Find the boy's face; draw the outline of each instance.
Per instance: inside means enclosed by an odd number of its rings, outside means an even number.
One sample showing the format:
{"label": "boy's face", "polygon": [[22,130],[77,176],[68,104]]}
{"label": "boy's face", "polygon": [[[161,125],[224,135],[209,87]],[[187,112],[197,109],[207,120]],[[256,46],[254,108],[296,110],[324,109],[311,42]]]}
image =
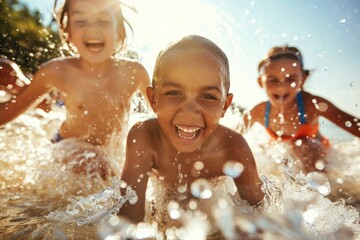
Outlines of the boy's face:
{"label": "boy's face", "polygon": [[69,11],[69,25],[67,29],[69,36],[69,40],[76,48],[81,57],[91,62],[97,63],[102,62],[112,56],[119,36],[118,36],[116,19],[113,1],[109,0],[104,1],[94,0],[70,0]]}
{"label": "boy's face", "polygon": [[220,118],[223,117],[226,110],[230,104],[232,99],[232,95],[226,93],[223,80],[219,78],[219,74],[216,67],[213,59],[209,60],[209,53],[188,53],[168,61],[162,68],[163,70],[159,77],[154,89],[150,86],[147,92],[152,108],[157,114],[158,120],[163,132],[176,150],[182,152],[193,152],[200,148],[214,131],[218,125]]}
{"label": "boy's face", "polygon": [[300,91],[306,79],[306,75],[303,70],[299,61],[291,59],[279,59],[277,60],[273,60],[268,63],[264,66],[264,70],[262,75],[258,79],[259,85],[264,88],[269,98],[270,102],[274,105],[279,107],[286,106],[293,103],[295,99],[297,92]]}

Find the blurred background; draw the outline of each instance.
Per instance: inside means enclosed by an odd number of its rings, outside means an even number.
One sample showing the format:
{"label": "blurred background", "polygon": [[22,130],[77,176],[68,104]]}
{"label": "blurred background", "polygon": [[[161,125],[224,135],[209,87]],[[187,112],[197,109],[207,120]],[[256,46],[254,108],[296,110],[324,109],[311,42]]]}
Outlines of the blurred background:
{"label": "blurred background", "polygon": [[[256,0],[135,0],[124,1],[123,10],[125,16],[133,26],[130,49],[135,51],[151,75],[158,52],[170,42],[187,34],[198,34],[209,38],[219,45],[229,57],[231,72],[231,90],[234,94],[234,103],[249,109],[267,97],[257,84],[257,64],[272,46],[286,44],[298,47],[303,53],[305,68],[314,71],[306,83],[305,89],[328,99],[340,108],[360,118],[360,0],[318,0],[314,1]],[[56,24],[52,23],[52,10],[54,2],[49,0],[0,0],[1,8],[1,43],[0,53],[15,61],[26,71],[34,72],[39,64],[59,54],[59,43]],[[128,5],[134,6],[137,11],[131,10]]]}

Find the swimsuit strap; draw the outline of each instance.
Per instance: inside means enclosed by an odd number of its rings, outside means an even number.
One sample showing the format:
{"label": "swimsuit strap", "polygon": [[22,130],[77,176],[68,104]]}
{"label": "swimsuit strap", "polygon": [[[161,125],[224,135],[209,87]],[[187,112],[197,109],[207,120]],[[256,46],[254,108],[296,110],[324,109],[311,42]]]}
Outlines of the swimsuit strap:
{"label": "swimsuit strap", "polygon": [[[300,122],[301,124],[305,124],[306,123],[305,114],[305,110],[302,95],[300,90],[296,95],[297,103],[298,107],[298,111],[300,114]],[[269,125],[269,123],[270,110],[271,106],[270,101],[267,101],[266,105],[265,116],[265,124],[264,124],[267,129]]]}
{"label": "swimsuit strap", "polygon": [[298,107],[298,111],[300,114],[300,120],[301,124],[305,124],[306,122],[305,116],[305,112],[303,100],[302,96],[301,91],[299,91],[296,96],[297,100]]}
{"label": "swimsuit strap", "polygon": [[271,106],[270,101],[267,101],[266,107],[265,118],[265,127],[268,128],[269,124],[269,120],[270,110]]}

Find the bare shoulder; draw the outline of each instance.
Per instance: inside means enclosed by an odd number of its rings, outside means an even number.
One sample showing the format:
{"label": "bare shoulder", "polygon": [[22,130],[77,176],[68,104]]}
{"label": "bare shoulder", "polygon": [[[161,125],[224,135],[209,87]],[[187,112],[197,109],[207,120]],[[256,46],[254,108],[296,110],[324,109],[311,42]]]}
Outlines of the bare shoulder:
{"label": "bare shoulder", "polygon": [[266,108],[266,106],[267,102],[263,101],[265,102],[262,102],[253,107],[249,112],[245,114],[244,119],[244,120],[247,124],[245,125],[250,125],[248,124],[249,122],[251,126],[254,122],[260,122],[258,123],[264,124],[264,119]]}
{"label": "bare shoulder", "polygon": [[311,93],[306,91],[302,91],[303,102],[304,100],[305,104],[315,106],[313,107],[317,107],[317,104],[326,103],[326,104],[331,103],[330,101],[325,98]]}
{"label": "bare shoulder", "polygon": [[128,144],[130,144],[134,142],[145,144],[144,146],[149,145],[151,144],[156,137],[159,131],[159,125],[156,119],[148,119],[144,121],[140,121],[134,124],[131,128],[128,135]]}
{"label": "bare shoulder", "polygon": [[126,71],[136,78],[144,78],[149,79],[148,72],[142,63],[141,63],[137,60],[133,59],[121,58],[123,59],[118,59],[114,60],[118,63],[117,66],[117,67],[123,71]]}
{"label": "bare shoulder", "polygon": [[35,74],[35,78],[38,78],[45,79],[52,82],[56,82],[57,80],[61,80],[66,79],[66,75],[69,71],[69,68],[74,65],[75,61],[76,61],[75,58],[69,57],[59,57],[50,60],[42,64],[39,69]]}
{"label": "bare shoulder", "polygon": [[216,131],[217,138],[221,140],[220,141],[221,145],[225,146],[226,148],[236,150],[236,151],[242,148],[243,147],[247,149],[248,147],[247,141],[245,139],[242,134],[232,129],[222,125],[219,125]]}
{"label": "bare shoulder", "polygon": [[324,98],[305,91],[303,91],[302,94],[303,101],[305,106],[305,110],[308,115],[312,114],[317,115],[321,115],[334,106],[331,102]]}

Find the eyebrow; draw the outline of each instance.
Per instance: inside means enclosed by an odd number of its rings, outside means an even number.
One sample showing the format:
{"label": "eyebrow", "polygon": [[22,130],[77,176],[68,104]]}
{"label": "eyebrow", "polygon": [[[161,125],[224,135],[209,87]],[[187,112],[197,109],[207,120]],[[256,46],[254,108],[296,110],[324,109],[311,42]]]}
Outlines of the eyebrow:
{"label": "eyebrow", "polygon": [[[71,15],[80,14],[86,14],[86,12],[81,10],[76,10],[69,13],[73,14]],[[94,15],[96,15],[103,16],[108,15],[110,14],[105,11],[99,11],[99,12]]]}
{"label": "eyebrow", "polygon": [[[165,87],[169,86],[182,88],[183,87],[179,84],[169,81],[163,80],[164,84],[162,84],[163,88],[165,85]],[[204,90],[209,91],[214,90],[220,93],[222,93],[221,89],[215,86],[206,86],[201,89]]]}

